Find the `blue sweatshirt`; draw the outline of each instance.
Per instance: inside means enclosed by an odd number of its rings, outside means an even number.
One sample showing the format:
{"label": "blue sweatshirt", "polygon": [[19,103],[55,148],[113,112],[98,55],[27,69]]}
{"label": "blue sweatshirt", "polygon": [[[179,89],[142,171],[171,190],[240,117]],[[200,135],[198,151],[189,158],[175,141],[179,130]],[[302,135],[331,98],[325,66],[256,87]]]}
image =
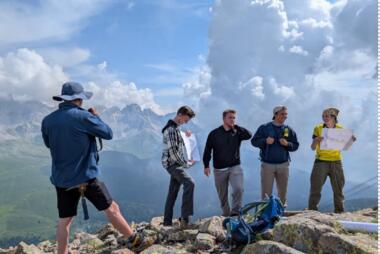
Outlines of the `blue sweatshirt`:
{"label": "blue sweatshirt", "polygon": [[[286,162],[290,160],[289,152],[297,151],[299,145],[296,134],[293,129],[286,125],[276,126],[273,122],[269,122],[260,126],[254,135],[251,141],[252,145],[256,147],[260,148],[260,155],[261,161],[272,164],[278,164]],[[288,142],[288,147],[281,145],[279,141],[281,138],[285,138]],[[274,143],[270,145],[265,142],[268,137],[274,138]]]}
{"label": "blue sweatshirt", "polygon": [[85,182],[98,176],[99,172],[96,161],[97,156],[96,137],[109,140],[112,139],[112,129],[98,117],[83,109],[69,102],[64,102],[59,105],[59,109],[50,114],[43,119],[41,128],[43,140],[45,144],[50,150],[52,161],[52,173],[50,179],[53,185],[63,188],[69,188]]}

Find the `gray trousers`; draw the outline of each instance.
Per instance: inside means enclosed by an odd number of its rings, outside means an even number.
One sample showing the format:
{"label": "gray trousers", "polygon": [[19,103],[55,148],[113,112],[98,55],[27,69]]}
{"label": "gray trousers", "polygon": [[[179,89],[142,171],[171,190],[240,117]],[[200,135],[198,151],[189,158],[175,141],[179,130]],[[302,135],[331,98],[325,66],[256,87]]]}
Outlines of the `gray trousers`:
{"label": "gray trousers", "polygon": [[170,183],[166,201],[165,205],[164,218],[164,223],[171,224],[173,217],[173,210],[177,197],[179,190],[181,185],[183,185],[183,191],[181,213],[181,218],[186,218],[193,215],[193,198],[194,188],[195,184],[192,178],[183,168],[178,168],[177,166],[173,166],[166,169],[170,175]]}
{"label": "gray trousers", "polygon": [[[216,189],[219,197],[220,203],[221,209],[222,207],[223,216],[229,216],[233,213],[238,213],[242,205],[242,198],[244,190],[243,187],[243,171],[239,164],[235,166],[230,167],[226,170],[220,171],[222,170],[214,169],[214,177]],[[232,209],[230,209],[228,198],[228,190],[230,184],[232,188]]]}
{"label": "gray trousers", "polygon": [[289,174],[289,162],[278,164],[271,164],[262,162],[261,167],[261,198],[264,199],[268,194],[268,196],[272,195],[273,187],[274,180],[276,180],[276,185],[279,197],[282,203],[286,206],[287,198],[286,200],[288,182]]}

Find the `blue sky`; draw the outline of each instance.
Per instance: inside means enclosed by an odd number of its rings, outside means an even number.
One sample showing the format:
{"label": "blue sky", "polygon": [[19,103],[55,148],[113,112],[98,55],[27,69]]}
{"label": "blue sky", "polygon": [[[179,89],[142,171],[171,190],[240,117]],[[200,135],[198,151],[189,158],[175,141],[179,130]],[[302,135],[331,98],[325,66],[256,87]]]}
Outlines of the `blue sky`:
{"label": "blue sky", "polygon": [[[209,10],[213,1],[201,1],[127,1],[116,2],[97,15],[88,20],[83,30],[73,35],[67,42],[63,42],[63,45],[74,45],[78,47],[88,49],[92,54],[86,63],[94,65],[107,61],[107,70],[116,74],[118,78],[127,82],[132,81],[136,83],[139,88],[148,88],[152,90],[158,104],[169,107],[176,94],[182,95],[181,88],[186,79],[191,73],[191,69],[199,65],[201,56],[206,56],[208,49],[208,24],[211,16]],[[77,77],[81,79],[86,77]]]}
{"label": "blue sky", "polygon": [[73,37],[70,42],[80,47],[87,48],[93,53],[88,62],[95,64],[106,60],[110,70],[115,70],[122,78],[136,81],[140,86],[155,89],[155,84],[152,85],[150,81],[160,83],[156,85],[178,85],[178,82],[162,82],[154,80],[156,76],[161,74],[160,67],[164,70],[172,65],[178,67],[184,71],[189,68],[199,64],[198,54],[207,54],[208,45],[207,40],[207,32],[210,15],[208,10],[211,5],[211,1],[185,1],[187,4],[175,4],[178,6],[170,6],[170,3],[164,4],[151,4],[155,1],[139,1],[129,8],[126,3],[117,3],[109,8],[99,15],[90,19],[89,24],[84,30]]}

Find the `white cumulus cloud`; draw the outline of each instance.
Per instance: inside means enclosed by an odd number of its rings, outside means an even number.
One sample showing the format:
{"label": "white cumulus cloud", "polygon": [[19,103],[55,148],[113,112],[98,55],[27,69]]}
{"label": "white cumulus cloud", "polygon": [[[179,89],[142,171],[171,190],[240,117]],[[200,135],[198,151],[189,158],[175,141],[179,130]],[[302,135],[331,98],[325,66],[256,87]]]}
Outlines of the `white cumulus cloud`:
{"label": "white cumulus cloud", "polygon": [[117,107],[122,108],[130,104],[137,104],[143,108],[150,108],[157,113],[162,114],[160,107],[154,100],[154,95],[150,89],[138,89],[135,83],[132,82],[125,84],[120,81],[114,81],[109,84],[104,85],[100,85],[95,82],[89,82],[86,86],[86,88],[94,93],[92,104],[97,104],[102,105],[108,107]]}
{"label": "white cumulus cloud", "polygon": [[61,84],[69,78],[64,72],[61,66],[57,65],[51,65],[47,64],[43,57],[34,51],[24,48],[18,50],[15,52],[11,52],[3,57],[0,57],[0,92],[2,96],[8,96],[10,95],[17,99],[30,100],[49,101],[52,95],[55,95],[59,90]]}
{"label": "white cumulus cloud", "polygon": [[73,33],[78,31],[86,25],[86,19],[98,13],[108,6],[113,1],[99,0],[70,0],[64,1],[48,0],[26,1],[17,1],[5,0],[0,2],[0,44],[7,45],[21,43],[38,42],[46,40],[67,40]]}
{"label": "white cumulus cloud", "polygon": [[[241,112],[238,116],[241,123],[253,131],[261,124],[270,120],[272,116],[271,112],[274,105],[285,104],[289,109],[288,124],[297,131],[302,146],[293,156],[292,165],[299,169],[310,171],[314,155],[309,146],[314,125],[321,122],[321,113],[324,108],[331,106],[340,108],[340,121],[349,128],[353,128],[359,139],[353,149],[345,170],[348,176],[362,179],[369,175],[376,173],[376,134],[366,135],[364,131],[376,127],[376,114],[366,114],[372,108],[376,108],[376,101],[373,94],[376,90],[376,82],[373,78],[375,72],[377,51],[376,29],[376,0],[360,1],[356,0],[331,2],[324,0],[288,0],[284,1],[276,0],[218,0],[212,8],[212,17],[209,30],[209,49],[207,61],[210,72],[210,80],[204,84],[197,83],[197,87],[209,87],[210,91],[207,97],[200,98],[198,121],[209,128],[219,125],[220,120],[219,115],[226,108],[234,108]],[[359,146],[368,145],[373,153],[359,150]],[[355,171],[359,167],[365,169],[361,172]]]}
{"label": "white cumulus cloud", "polygon": [[[26,48],[22,48],[14,52],[11,52],[0,58],[0,97],[11,97],[17,100],[37,100],[50,105],[53,103],[52,96],[60,94],[62,84],[72,78],[66,73],[61,65],[48,63],[43,57],[35,51]],[[116,106],[122,108],[130,104],[135,103],[139,105],[143,108],[149,108],[160,114],[161,109],[154,99],[154,95],[150,89],[139,89],[134,82],[125,83],[116,79],[112,79],[115,75],[107,75],[106,62],[103,62],[96,66],[84,65],[81,67],[90,72],[82,72],[82,80],[86,80],[83,84],[87,90],[94,92],[94,96],[89,103],[93,105],[101,105],[107,107],[111,107]],[[104,79],[96,79],[103,74]],[[90,70],[95,74],[91,75]]]}

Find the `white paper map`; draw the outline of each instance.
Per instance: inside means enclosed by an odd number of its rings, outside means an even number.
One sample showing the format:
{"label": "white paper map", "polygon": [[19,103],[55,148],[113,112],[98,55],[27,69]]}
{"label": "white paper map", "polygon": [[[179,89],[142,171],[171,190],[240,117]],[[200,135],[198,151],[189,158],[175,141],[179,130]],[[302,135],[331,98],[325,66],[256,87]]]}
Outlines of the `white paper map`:
{"label": "white paper map", "polygon": [[181,131],[181,135],[184,141],[187,156],[188,160],[200,161],[200,154],[198,149],[197,142],[195,135],[193,134],[192,133],[190,137],[187,137],[185,132]]}
{"label": "white paper map", "polygon": [[323,128],[323,139],[320,145],[320,149],[323,150],[348,150],[351,146],[353,142],[353,131],[349,129],[327,128]]}

